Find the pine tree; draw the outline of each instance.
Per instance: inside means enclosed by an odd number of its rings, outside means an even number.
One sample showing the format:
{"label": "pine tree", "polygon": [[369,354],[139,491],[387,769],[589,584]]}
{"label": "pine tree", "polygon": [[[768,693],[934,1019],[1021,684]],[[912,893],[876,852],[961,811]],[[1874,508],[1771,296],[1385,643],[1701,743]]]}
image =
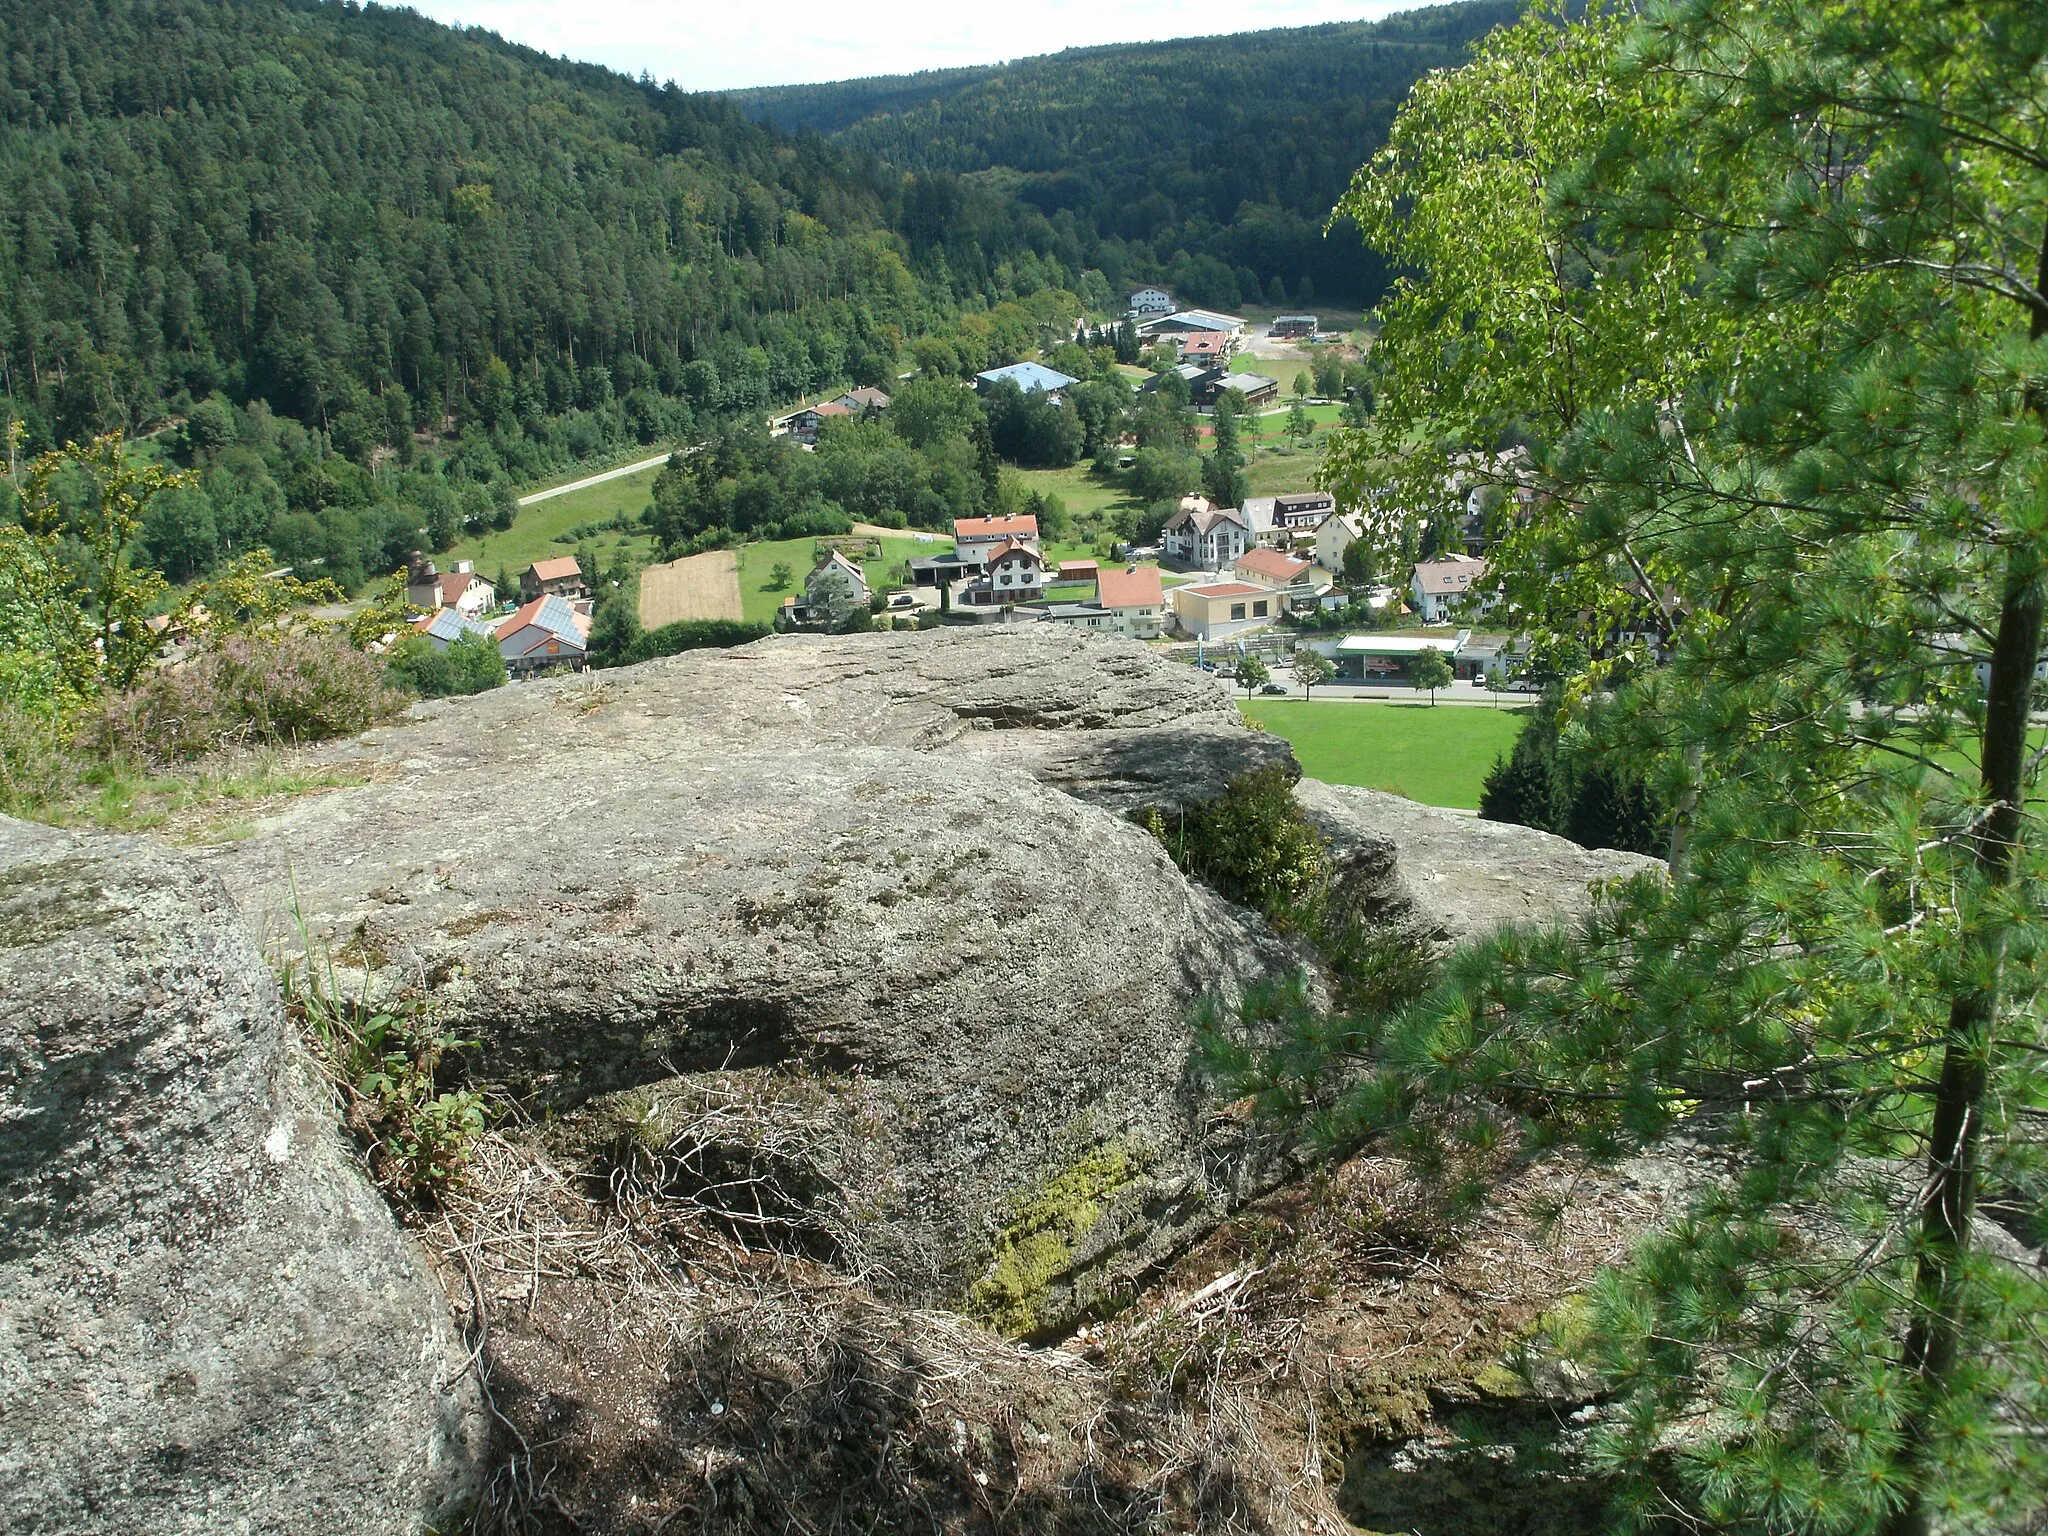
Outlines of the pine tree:
{"label": "pine tree", "polygon": [[[1981,1250],[1972,1225],[1984,1188],[2036,1223],[2048,1208],[2039,1126],[2048,1116],[2048,1037],[2040,1013],[2048,862],[2029,804],[2028,736],[2048,577],[2048,11],[2020,0],[1948,7],[1691,0],[1644,17],[1533,18],[1483,44],[1472,66],[1424,81],[1343,208],[1391,260],[1426,276],[1385,308],[1374,363],[1384,384],[1374,424],[1336,453],[1335,489],[1362,506],[1363,474],[1405,442],[1488,449],[1514,420],[1551,492],[1495,558],[1540,655],[1579,655],[1568,730],[1587,792],[1569,812],[1584,835],[1635,836],[1647,814],[1610,768],[1633,767],[1671,807],[1671,874],[1627,883],[1580,933],[1508,933],[1453,958],[1439,993],[1388,1022],[1328,1038],[1378,1064],[1364,1084],[1299,1087],[1337,1139],[1383,1128],[1422,1161],[1517,1118],[1532,1149],[1572,1138],[1605,1155],[1685,1128],[1713,1140],[1737,1169],[1600,1281],[1579,1320],[1615,1399],[1596,1449],[1625,1525],[1897,1535],[2021,1526],[2048,1502],[2048,1369],[2041,1276]],[[1492,785],[1498,801],[1522,797],[1509,764]],[[1657,627],[1658,658],[1621,636]]]}

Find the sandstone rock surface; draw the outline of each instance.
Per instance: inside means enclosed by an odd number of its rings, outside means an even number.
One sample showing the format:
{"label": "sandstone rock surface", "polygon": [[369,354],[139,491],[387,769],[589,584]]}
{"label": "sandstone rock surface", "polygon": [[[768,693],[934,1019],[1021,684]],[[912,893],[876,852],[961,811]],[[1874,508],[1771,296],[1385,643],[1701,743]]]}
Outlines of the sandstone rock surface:
{"label": "sandstone rock surface", "polygon": [[[1293,969],[1304,961],[1259,921],[1188,881],[1129,816],[1147,776],[1181,795],[1198,756],[1220,789],[1240,744],[1253,762],[1273,756],[1273,741],[1242,729],[1222,688],[1135,645],[1031,629],[787,640],[517,688],[433,709],[346,749],[377,761],[371,783],[296,803],[221,858],[221,871],[252,921],[282,934],[294,882],[308,922],[340,954],[392,983],[425,982],[461,1033],[481,1042],[475,1071],[536,1107],[567,1110],[597,1096],[697,1073],[764,1066],[862,1083],[891,1169],[877,1200],[883,1260],[910,1295],[989,1300],[1013,1327],[1047,1326],[1182,1243],[1258,1179],[1234,1126],[1214,1127],[1189,1066],[1188,1012],[1199,999]],[[1094,752],[1089,804],[1029,770]],[[1014,755],[977,749],[1006,736],[1026,745]]]}
{"label": "sandstone rock surface", "polygon": [[1511,924],[1543,924],[1582,915],[1590,909],[1592,884],[1663,867],[1660,860],[1614,850],[1589,850],[1560,837],[1521,826],[1466,816],[1373,790],[1303,779],[1297,783],[1294,797],[1330,841],[1344,879],[1359,907],[1378,920],[1409,925],[1430,938],[1456,942]]}
{"label": "sandstone rock surface", "polygon": [[330,1108],[290,1046],[270,970],[218,881],[185,859],[136,839],[62,832],[0,818],[0,1527],[19,1533],[405,1532],[467,1495],[475,1446],[466,1368],[439,1287],[339,1137]]}

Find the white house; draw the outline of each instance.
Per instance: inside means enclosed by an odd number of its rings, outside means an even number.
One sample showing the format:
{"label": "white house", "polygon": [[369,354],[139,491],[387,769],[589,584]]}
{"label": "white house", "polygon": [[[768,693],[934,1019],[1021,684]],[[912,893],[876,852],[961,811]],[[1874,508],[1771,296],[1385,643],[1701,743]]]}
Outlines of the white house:
{"label": "white house", "polygon": [[1131,315],[1141,317],[1171,314],[1175,307],[1172,297],[1166,290],[1156,287],[1145,287],[1132,290],[1129,296],[1128,310]]}
{"label": "white house", "polygon": [[1018,541],[1009,541],[989,551],[983,574],[968,584],[961,599],[971,606],[1007,605],[1037,601],[1044,595],[1045,562],[1037,548]]}
{"label": "white house", "polygon": [[806,576],[804,600],[795,616],[801,621],[836,623],[842,621],[856,609],[868,606],[871,595],[863,568],[833,548]]}
{"label": "white house", "polygon": [[1019,514],[979,518],[961,518],[954,521],[955,558],[963,565],[980,567],[986,564],[991,552],[999,546],[1011,543],[1022,544],[1035,552],[1040,551],[1040,535],[1035,515]]}
{"label": "white house", "polygon": [[1180,509],[1162,528],[1162,549],[1167,557],[1183,565],[1214,571],[1225,569],[1252,544],[1251,530],[1236,509],[1216,509],[1203,497],[1184,497]]}
{"label": "white house", "polygon": [[1316,529],[1314,537],[1314,556],[1316,564],[1333,573],[1342,574],[1344,550],[1353,541],[1364,536],[1363,520],[1354,513],[1339,513],[1327,517]]}
{"label": "white house", "polygon": [[439,570],[433,560],[417,558],[407,577],[407,599],[414,607],[431,610],[452,609],[465,618],[473,618],[493,607],[496,599],[494,584],[477,574],[470,560],[451,562],[447,570]]}
{"label": "white house", "polygon": [[1114,568],[1101,571],[1097,581],[1097,603],[1112,616],[1112,627],[1116,632],[1142,639],[1157,638],[1162,630],[1166,609],[1160,572],[1156,567],[1131,565],[1119,570]]}
{"label": "white house", "polygon": [[1486,574],[1488,562],[1459,553],[1415,566],[1411,581],[1411,590],[1418,617],[1426,624],[1446,623],[1453,611],[1466,605],[1468,599],[1476,601],[1477,611],[1483,613],[1493,605],[1493,597],[1474,591]]}

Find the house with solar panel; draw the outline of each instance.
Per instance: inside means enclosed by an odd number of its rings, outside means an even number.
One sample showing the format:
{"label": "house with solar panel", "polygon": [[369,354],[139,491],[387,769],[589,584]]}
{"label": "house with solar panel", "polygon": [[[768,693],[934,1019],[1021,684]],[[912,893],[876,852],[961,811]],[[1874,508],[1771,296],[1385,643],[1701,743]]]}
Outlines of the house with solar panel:
{"label": "house with solar panel", "polygon": [[587,667],[587,642],[591,619],[562,597],[551,593],[527,603],[501,621],[493,631],[510,677],[516,681],[558,670],[581,671]]}
{"label": "house with solar panel", "polygon": [[464,634],[473,634],[495,641],[494,627],[489,623],[469,616],[452,607],[444,607],[413,621],[413,630],[424,637],[435,652],[444,651]]}

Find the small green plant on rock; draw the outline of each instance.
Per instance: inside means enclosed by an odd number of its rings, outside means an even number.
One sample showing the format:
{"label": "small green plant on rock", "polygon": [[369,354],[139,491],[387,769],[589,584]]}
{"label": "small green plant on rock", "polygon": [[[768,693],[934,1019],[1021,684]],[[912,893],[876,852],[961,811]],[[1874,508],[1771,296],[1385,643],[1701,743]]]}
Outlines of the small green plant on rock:
{"label": "small green plant on rock", "polygon": [[361,1144],[373,1177],[393,1198],[431,1208],[463,1177],[473,1144],[487,1124],[485,1096],[470,1089],[443,1090],[438,1082],[445,1059],[471,1043],[444,1029],[429,998],[414,996],[373,1003],[365,996],[345,997],[324,949],[317,965],[303,919],[299,919],[303,956],[286,960],[278,978],[285,1008],[340,1096],[344,1119]]}

